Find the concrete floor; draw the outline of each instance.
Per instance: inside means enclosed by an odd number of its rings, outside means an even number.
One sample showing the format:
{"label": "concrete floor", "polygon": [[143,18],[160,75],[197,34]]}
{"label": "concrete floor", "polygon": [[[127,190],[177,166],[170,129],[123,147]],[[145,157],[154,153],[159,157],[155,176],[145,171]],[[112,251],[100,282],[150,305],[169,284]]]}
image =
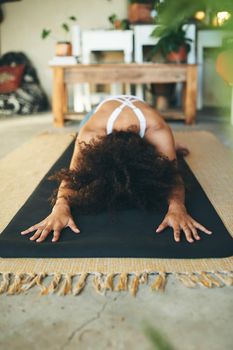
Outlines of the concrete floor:
{"label": "concrete floor", "polygon": [[[0,295],[0,350],[38,349],[60,350],[64,349],[77,350],[103,350],[107,349],[123,350],[130,348],[137,350],[150,350],[155,349],[145,335],[145,328],[147,324],[160,331],[173,345],[175,350],[229,350],[233,348],[232,322],[233,310],[233,296],[231,287],[209,289],[201,287],[189,289],[177,282],[174,277],[170,275],[165,293],[152,292],[147,286],[141,286],[136,298],[125,292],[117,293],[107,293],[105,297],[97,294],[89,283],[81,295],[77,297],[70,296],[60,297],[56,295],[39,297],[37,289],[29,291],[27,295],[9,296]],[[56,130],[51,125],[52,118],[50,113],[26,117],[14,117],[0,118],[0,158],[26,141],[42,131],[63,132],[78,130],[78,122],[69,122],[64,129]],[[207,110],[199,114],[197,124],[193,126],[186,126],[181,122],[171,122],[172,129],[179,130],[199,129],[213,131],[225,145],[233,150],[233,129],[226,118],[216,115],[216,112]]]}

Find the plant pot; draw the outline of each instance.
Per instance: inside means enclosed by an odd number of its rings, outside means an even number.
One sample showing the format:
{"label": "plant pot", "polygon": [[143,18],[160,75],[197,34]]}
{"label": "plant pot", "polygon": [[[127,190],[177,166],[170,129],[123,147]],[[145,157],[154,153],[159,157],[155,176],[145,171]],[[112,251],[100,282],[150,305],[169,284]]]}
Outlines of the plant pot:
{"label": "plant pot", "polygon": [[167,54],[166,58],[168,62],[173,63],[185,63],[187,60],[187,50],[185,46],[181,46],[177,52],[173,51]]}
{"label": "plant pot", "polygon": [[115,29],[121,29],[121,20],[117,20],[119,19],[115,20],[114,25]]}
{"label": "plant pot", "polygon": [[152,5],[150,4],[132,3],[134,4],[129,4],[128,9],[128,18],[129,22],[133,24],[138,23],[151,23],[152,21],[151,13],[152,9]]}
{"label": "plant pot", "polygon": [[56,43],[55,52],[56,56],[71,56],[72,54],[72,46],[70,42],[58,42]]}

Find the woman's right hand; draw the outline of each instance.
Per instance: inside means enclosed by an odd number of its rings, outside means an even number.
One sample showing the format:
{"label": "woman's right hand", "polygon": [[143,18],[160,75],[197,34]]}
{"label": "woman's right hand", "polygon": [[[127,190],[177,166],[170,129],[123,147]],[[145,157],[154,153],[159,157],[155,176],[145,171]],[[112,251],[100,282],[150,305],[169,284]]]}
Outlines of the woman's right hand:
{"label": "woman's right hand", "polygon": [[75,233],[80,233],[80,231],[76,225],[71,214],[70,208],[67,204],[61,203],[55,205],[50,215],[40,222],[21,232],[22,235],[25,235],[34,231],[36,231],[32,237],[30,237],[30,240],[38,242],[44,241],[49,234],[53,231],[53,237],[52,242],[58,241],[60,235],[63,228],[68,227]]}

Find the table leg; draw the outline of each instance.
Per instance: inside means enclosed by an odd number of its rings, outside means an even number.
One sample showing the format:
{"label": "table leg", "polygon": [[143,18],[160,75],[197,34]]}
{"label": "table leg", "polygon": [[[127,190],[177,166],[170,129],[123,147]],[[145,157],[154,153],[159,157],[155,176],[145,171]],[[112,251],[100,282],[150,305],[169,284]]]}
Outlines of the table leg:
{"label": "table leg", "polygon": [[197,67],[192,65],[191,65],[187,67],[187,80],[185,86],[184,104],[184,108],[185,120],[186,124],[191,124],[195,122],[196,112],[196,108],[197,88]]}
{"label": "table leg", "polygon": [[52,108],[53,112],[54,120],[54,125],[57,127],[63,127],[64,125],[64,114],[67,110],[67,101],[66,90],[64,82],[64,69],[60,67],[54,67],[53,88]]}

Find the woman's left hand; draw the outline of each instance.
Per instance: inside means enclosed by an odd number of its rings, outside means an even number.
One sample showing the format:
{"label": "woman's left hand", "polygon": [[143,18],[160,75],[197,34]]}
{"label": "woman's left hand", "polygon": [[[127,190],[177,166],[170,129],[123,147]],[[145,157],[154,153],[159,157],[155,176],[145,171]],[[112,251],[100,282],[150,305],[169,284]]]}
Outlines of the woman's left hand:
{"label": "woman's left hand", "polygon": [[196,221],[188,214],[184,205],[179,205],[171,208],[170,207],[164,219],[155,232],[159,233],[163,230],[168,227],[172,227],[174,232],[174,238],[176,242],[180,241],[181,230],[183,231],[186,237],[187,241],[191,243],[202,238],[198,234],[197,229],[207,234],[213,233]]}

